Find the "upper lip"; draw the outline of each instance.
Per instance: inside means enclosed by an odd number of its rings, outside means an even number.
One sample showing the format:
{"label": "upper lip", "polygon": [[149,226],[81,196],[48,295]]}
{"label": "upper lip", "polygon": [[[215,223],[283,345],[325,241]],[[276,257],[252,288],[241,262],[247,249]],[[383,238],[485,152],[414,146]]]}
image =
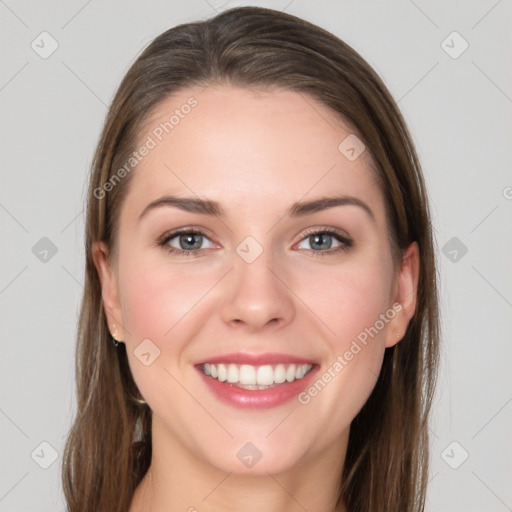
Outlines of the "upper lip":
{"label": "upper lip", "polygon": [[203,359],[195,364],[198,365],[209,363],[246,364],[254,366],[260,366],[272,364],[277,364],[281,363],[286,364],[316,364],[313,360],[300,357],[288,354],[280,353],[262,353],[258,354],[252,353],[237,352],[235,353],[230,353]]}

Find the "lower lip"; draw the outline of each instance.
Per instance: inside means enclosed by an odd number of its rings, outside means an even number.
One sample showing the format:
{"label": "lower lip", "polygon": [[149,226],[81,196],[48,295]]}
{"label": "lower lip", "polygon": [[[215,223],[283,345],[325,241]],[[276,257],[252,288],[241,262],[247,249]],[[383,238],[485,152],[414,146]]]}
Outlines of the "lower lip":
{"label": "lower lip", "polygon": [[307,388],[313,378],[319,367],[315,365],[306,376],[301,379],[290,382],[286,382],[265,390],[251,390],[240,388],[226,382],[221,382],[209,376],[206,376],[200,368],[197,368],[204,381],[210,390],[222,401],[232,406],[240,408],[269,408],[279,406],[296,397]]}

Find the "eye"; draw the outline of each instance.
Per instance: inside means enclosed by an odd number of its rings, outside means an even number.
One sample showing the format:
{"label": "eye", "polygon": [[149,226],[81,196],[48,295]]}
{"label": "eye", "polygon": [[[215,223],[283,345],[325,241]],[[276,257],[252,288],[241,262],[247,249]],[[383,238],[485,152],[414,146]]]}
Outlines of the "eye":
{"label": "eye", "polygon": [[[317,229],[319,228],[307,232],[305,237],[296,247],[310,251],[316,256],[320,256],[332,254],[341,251],[346,251],[353,246],[353,241],[348,237],[337,230],[331,228],[327,229]],[[310,247],[301,247],[301,244],[305,244],[309,244]]]}
{"label": "eye", "polygon": [[182,230],[166,234],[158,241],[158,245],[166,248],[169,252],[184,255],[196,255],[204,249],[211,248],[211,246],[205,247],[202,245],[206,240],[213,244],[209,239],[204,232],[198,229],[184,229]]}
{"label": "eye", "polygon": [[[353,242],[348,236],[337,230],[330,228],[317,228],[306,232],[304,238],[297,244],[297,248],[309,251],[312,255],[317,256],[331,255],[342,251],[346,251],[353,246]],[[164,234],[158,242],[158,245],[164,248],[171,253],[188,256],[196,256],[203,250],[211,248],[215,245],[202,230],[195,228],[186,228],[184,229]],[[301,247],[302,244],[307,244],[311,247]],[[206,240],[210,245],[203,247]]]}

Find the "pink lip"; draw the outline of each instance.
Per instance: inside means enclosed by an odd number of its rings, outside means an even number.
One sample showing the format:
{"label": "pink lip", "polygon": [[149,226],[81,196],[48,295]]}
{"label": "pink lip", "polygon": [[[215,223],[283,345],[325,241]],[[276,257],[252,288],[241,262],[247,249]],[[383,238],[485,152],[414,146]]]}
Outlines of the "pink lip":
{"label": "pink lip", "polygon": [[194,364],[197,366],[206,363],[247,364],[257,366],[269,365],[282,363],[287,364],[315,364],[314,361],[286,354],[282,353],[269,353],[255,354],[239,352],[235,353],[226,354],[219,356],[204,359]]}
{"label": "pink lip", "polygon": [[[290,383],[286,382],[269,389],[263,390],[249,390],[241,388],[226,382],[221,382],[209,376],[205,375],[201,368],[202,363],[195,366],[201,377],[208,388],[218,399],[229,405],[239,408],[244,408],[255,409],[276,407],[283,404],[296,397],[308,387],[310,386],[320,366],[315,364],[308,374],[303,378]],[[249,359],[244,354],[239,357],[230,357],[226,359],[227,356],[208,360],[213,363],[217,361],[234,364],[250,364],[257,365],[261,359],[267,364],[271,364],[267,353],[264,358],[257,357]],[[284,362],[304,364],[309,361],[298,358],[283,358],[281,355],[278,360],[273,362]]]}

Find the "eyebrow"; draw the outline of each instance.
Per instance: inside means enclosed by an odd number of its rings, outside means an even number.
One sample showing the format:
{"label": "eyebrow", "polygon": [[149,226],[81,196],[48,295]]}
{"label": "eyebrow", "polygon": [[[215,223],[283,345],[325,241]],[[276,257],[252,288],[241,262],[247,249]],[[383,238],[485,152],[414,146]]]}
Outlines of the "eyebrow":
{"label": "eyebrow", "polygon": [[[152,210],[158,209],[162,207],[175,207],[184,211],[221,217],[226,218],[226,213],[222,206],[216,201],[192,197],[182,197],[167,195],[157,199],[146,206],[139,217],[139,221]],[[373,212],[367,204],[358,198],[355,197],[342,195],[343,196],[326,197],[304,202],[295,202],[284,214],[293,217],[298,217],[322,211],[333,207],[350,205],[359,207],[365,211],[374,222],[376,220]]]}

